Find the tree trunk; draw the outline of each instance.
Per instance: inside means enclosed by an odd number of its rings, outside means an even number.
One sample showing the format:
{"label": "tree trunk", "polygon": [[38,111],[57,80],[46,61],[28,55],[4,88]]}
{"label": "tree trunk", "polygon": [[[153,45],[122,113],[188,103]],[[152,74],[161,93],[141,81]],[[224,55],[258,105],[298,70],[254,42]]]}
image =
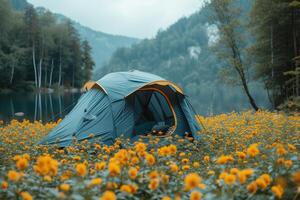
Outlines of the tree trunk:
{"label": "tree trunk", "polygon": [[33,43],[32,50],[32,55],[33,63],[34,71],[35,79],[35,83],[36,89],[38,87],[37,72],[36,62],[35,53],[35,46]]}
{"label": "tree trunk", "polygon": [[47,85],[48,79],[47,81],[48,77],[47,63],[44,68],[44,75],[45,73],[44,78],[44,86],[46,89]]}
{"label": "tree trunk", "polygon": [[40,90],[41,87],[42,73],[42,68],[43,58],[41,58],[39,62],[39,66],[38,81],[38,86]]}
{"label": "tree trunk", "polygon": [[[293,21],[292,19],[293,23],[293,40],[294,54],[295,59],[298,55],[297,42],[297,27],[296,14],[296,10],[297,9],[293,8]],[[296,75],[295,80],[295,94],[298,98],[299,94],[299,77],[297,69],[298,68],[297,63],[296,61],[295,66]]]}
{"label": "tree trunk", "polygon": [[273,41],[274,34],[273,25],[271,25],[270,37],[270,41],[271,55],[271,74],[272,80],[273,82],[274,74],[274,65],[273,67],[274,63],[274,39]]}
{"label": "tree trunk", "polygon": [[10,84],[14,83],[13,82],[14,73],[15,69],[15,61],[13,61],[12,64],[12,68],[10,80]]}
{"label": "tree trunk", "polygon": [[50,75],[49,80],[50,78],[49,83],[49,87],[50,89],[52,85],[52,81],[54,66],[54,62],[52,58],[51,64],[51,68]]}
{"label": "tree trunk", "polygon": [[255,101],[250,93],[248,86],[245,79],[243,77],[242,80],[242,84],[245,92],[248,98],[251,105],[255,111],[258,111],[259,110],[258,106],[257,106]]}
{"label": "tree trunk", "polygon": [[62,67],[61,60],[60,58],[59,71],[59,75],[58,86],[60,87],[61,86],[62,78]]}

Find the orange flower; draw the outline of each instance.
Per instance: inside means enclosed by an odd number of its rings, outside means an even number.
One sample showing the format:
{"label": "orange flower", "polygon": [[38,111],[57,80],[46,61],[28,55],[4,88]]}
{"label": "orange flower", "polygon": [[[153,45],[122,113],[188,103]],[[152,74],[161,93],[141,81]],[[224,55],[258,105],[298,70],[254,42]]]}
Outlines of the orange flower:
{"label": "orange flower", "polygon": [[233,185],[231,184],[235,183],[236,179],[236,176],[231,174],[227,174],[224,179],[225,184],[229,185]]}
{"label": "orange flower", "polygon": [[101,200],[116,200],[117,198],[114,192],[110,191],[105,191],[100,199]]}
{"label": "orange flower", "polygon": [[158,188],[159,184],[159,180],[157,179],[151,179],[149,184],[148,187],[149,189],[154,190]]}
{"label": "orange flower", "polygon": [[182,160],[183,165],[184,164],[188,164],[189,160],[190,159],[185,158],[183,159]]}
{"label": "orange flower", "polygon": [[23,200],[32,200],[33,199],[31,195],[29,194],[31,193],[25,192],[21,192],[20,194]]}
{"label": "orange flower", "polygon": [[173,144],[171,144],[170,146],[169,144],[170,153],[173,155],[175,155],[177,151],[177,146]]}
{"label": "orange flower", "polygon": [[101,170],[105,169],[106,163],[104,162],[98,162],[100,163],[95,163],[95,169],[97,170]]}
{"label": "orange flower", "polygon": [[300,186],[300,171],[295,172],[292,176],[292,179],[295,184],[299,186]]}
{"label": "orange flower", "polygon": [[146,155],[146,160],[149,166],[150,165],[151,166],[155,164],[155,157],[153,155],[149,154]]}
{"label": "orange flower", "polygon": [[16,182],[19,181],[19,180],[22,176],[22,174],[17,172],[14,170],[10,170],[7,175],[9,180],[12,181]]}
{"label": "orange flower", "polygon": [[47,176],[45,175],[54,176],[57,174],[58,168],[58,161],[55,161],[57,160],[51,158],[49,155],[44,155],[46,156],[42,156],[38,157],[36,164],[33,168],[35,172],[42,176]]}
{"label": "orange flower", "polygon": [[223,155],[219,157],[216,161],[216,163],[221,165],[224,164],[229,163],[227,162],[232,162],[234,160],[232,156],[228,155]]}
{"label": "orange flower", "polygon": [[128,174],[130,178],[131,179],[135,179],[137,177],[138,171],[136,168],[132,167],[128,170]]}
{"label": "orange flower", "polygon": [[250,146],[247,150],[247,152],[248,156],[253,157],[254,157],[258,154],[260,153],[259,149],[257,148],[258,144],[254,144],[250,145]]}
{"label": "orange flower", "polygon": [[275,185],[277,186],[273,186],[271,189],[271,190],[276,197],[278,198],[282,198],[283,192],[284,194],[284,189],[279,185]]}
{"label": "orange flower", "polygon": [[209,161],[210,163],[210,157],[208,156],[204,156],[204,161],[208,163]]}
{"label": "orange flower", "polygon": [[89,184],[90,187],[94,186],[99,185],[102,183],[102,179],[100,178],[95,178],[91,180]]}
{"label": "orange flower", "polygon": [[122,185],[120,189],[120,191],[127,193],[133,193],[132,188],[128,185]]}
{"label": "orange flower", "polygon": [[8,187],[8,183],[5,181],[4,180],[1,184],[1,186],[2,190],[6,190]]}
{"label": "orange flower", "polygon": [[170,170],[175,173],[177,173],[179,169],[179,167],[175,164],[171,164],[170,166]]}
{"label": "orange flower", "polygon": [[197,191],[193,191],[190,196],[190,200],[201,200],[202,196],[202,193],[201,193]]}
{"label": "orange flower", "polygon": [[263,190],[265,190],[266,189],[268,185],[264,179],[260,178],[259,178],[255,180],[256,185]]}
{"label": "orange flower", "polygon": [[27,168],[28,166],[28,160],[24,158],[22,158],[18,159],[18,161],[16,163],[17,168],[21,170],[23,170]]}
{"label": "orange flower", "polygon": [[146,150],[147,146],[145,143],[139,142],[135,144],[135,151],[138,152],[142,152]]}
{"label": "orange flower", "polygon": [[271,175],[265,174],[261,175],[260,178],[262,178],[268,186],[269,185],[270,185],[272,180],[270,176]]}
{"label": "orange flower", "polygon": [[256,181],[255,183],[254,181],[250,183],[247,187],[248,192],[251,193],[256,193],[257,189]]}
{"label": "orange flower", "polygon": [[66,192],[70,190],[70,185],[68,184],[61,184],[59,188],[63,191]]}
{"label": "orange flower", "polygon": [[239,173],[239,169],[235,168],[231,168],[230,171],[231,174],[236,175]]}
{"label": "orange flower", "polygon": [[190,190],[196,187],[198,187],[201,182],[201,179],[199,175],[195,173],[191,173],[186,176],[184,182],[185,180],[185,189],[189,191]]}
{"label": "orange flower", "polygon": [[121,169],[119,165],[118,164],[114,162],[110,162],[108,166],[109,174],[112,176],[117,176],[121,173]]}
{"label": "orange flower", "polygon": [[159,175],[157,171],[153,171],[149,173],[149,177],[150,179],[154,179],[158,178]]}
{"label": "orange flower", "polygon": [[49,175],[45,176],[44,176],[43,180],[47,182],[51,182],[52,180],[51,176],[47,176]]}
{"label": "orange flower", "polygon": [[199,168],[200,167],[200,163],[198,162],[194,162],[193,165],[194,168]]}
{"label": "orange flower", "polygon": [[288,160],[284,161],[284,164],[286,168],[290,168],[293,164],[293,161],[291,160]]}
{"label": "orange flower", "polygon": [[246,154],[243,152],[236,152],[236,153],[240,160],[241,158],[242,160],[246,159]]}
{"label": "orange flower", "polygon": [[87,171],[87,168],[85,164],[81,163],[79,164],[77,164],[75,168],[76,168],[76,171],[78,175],[82,177],[86,175]]}
{"label": "orange flower", "polygon": [[285,150],[286,149],[281,146],[279,146],[276,151],[278,155],[283,155],[287,153],[287,151]]}

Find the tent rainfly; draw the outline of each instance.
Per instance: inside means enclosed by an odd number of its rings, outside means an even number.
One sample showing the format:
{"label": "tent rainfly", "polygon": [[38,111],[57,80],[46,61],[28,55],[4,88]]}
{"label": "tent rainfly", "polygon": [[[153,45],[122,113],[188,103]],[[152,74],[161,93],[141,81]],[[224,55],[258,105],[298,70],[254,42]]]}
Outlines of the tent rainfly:
{"label": "tent rainfly", "polygon": [[188,133],[196,139],[200,137],[198,133],[201,129],[195,117],[192,107],[182,89],[173,83],[153,74],[134,70],[135,71],[110,73],[105,76],[96,82],[87,82],[83,88],[87,91],[82,95],[73,109],[40,143],[45,145],[50,144],[56,144],[61,147],[70,146],[75,138],[78,142],[85,140],[101,141],[109,145],[113,144],[116,138],[122,135],[126,138],[130,138],[131,140],[135,140],[147,134],[153,134],[161,136],[172,134],[183,136]]}

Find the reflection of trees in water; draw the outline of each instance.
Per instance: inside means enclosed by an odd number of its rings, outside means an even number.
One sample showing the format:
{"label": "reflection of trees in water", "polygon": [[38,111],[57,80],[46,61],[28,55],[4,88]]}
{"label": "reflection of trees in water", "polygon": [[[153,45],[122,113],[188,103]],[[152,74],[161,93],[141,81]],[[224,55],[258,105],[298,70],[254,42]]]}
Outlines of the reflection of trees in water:
{"label": "reflection of trees in water", "polygon": [[20,120],[25,119],[42,121],[44,122],[53,121],[63,117],[71,110],[76,103],[81,94],[77,93],[78,94],[65,94],[47,93],[49,94],[41,93],[37,93],[33,94],[18,94],[0,95],[0,120],[8,121],[12,119],[16,119]]}
{"label": "reflection of trees in water", "polygon": [[[0,95],[0,120],[8,121],[15,118],[21,120],[24,118],[32,120],[41,120],[44,122],[57,120],[59,118],[63,118],[74,106],[81,95],[80,93],[67,93],[63,94],[51,93],[46,94],[42,93],[38,93],[34,94],[20,94]],[[193,106],[199,114],[207,116],[226,112],[246,110],[247,109],[251,109],[247,100],[239,88],[230,87],[219,84],[205,84],[198,86],[196,85],[186,88],[186,92],[190,99]],[[259,106],[269,108],[270,105],[265,91],[255,91],[253,94],[255,97]],[[17,112],[22,112],[26,115],[19,117],[14,114]],[[252,88],[259,88],[255,84]]]}

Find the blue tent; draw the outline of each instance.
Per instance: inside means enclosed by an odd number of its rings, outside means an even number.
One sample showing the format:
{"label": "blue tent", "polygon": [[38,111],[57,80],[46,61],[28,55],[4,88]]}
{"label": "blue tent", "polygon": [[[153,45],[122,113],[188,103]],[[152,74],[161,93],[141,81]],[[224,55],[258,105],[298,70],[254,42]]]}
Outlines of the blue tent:
{"label": "blue tent", "polygon": [[145,135],[146,134],[156,134],[160,135],[175,134],[182,136],[186,134],[190,134],[195,138],[199,137],[198,133],[201,129],[195,117],[195,114],[190,103],[180,87],[158,76],[152,74],[134,70],[135,71],[110,73],[105,76],[96,82],[90,82],[85,85],[86,92],[81,96],[73,110],[39,143],[42,144],[57,144],[62,147],[70,145],[75,138],[77,141],[90,140],[100,140],[107,144],[112,144],[116,138],[122,135],[133,140]]}

